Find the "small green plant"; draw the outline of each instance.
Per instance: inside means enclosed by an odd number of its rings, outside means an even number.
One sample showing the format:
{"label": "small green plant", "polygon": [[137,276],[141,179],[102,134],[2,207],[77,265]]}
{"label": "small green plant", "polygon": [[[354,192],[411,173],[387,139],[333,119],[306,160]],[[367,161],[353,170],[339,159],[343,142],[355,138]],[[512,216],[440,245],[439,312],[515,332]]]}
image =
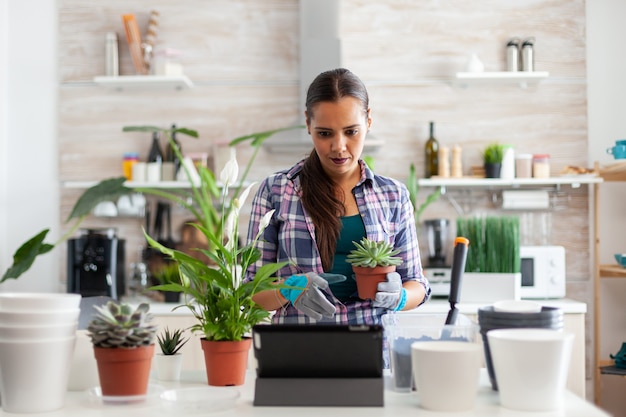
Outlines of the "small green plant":
{"label": "small green plant", "polygon": [[433,192],[428,195],[423,203],[418,206],[417,203],[417,196],[420,188],[414,164],[410,164],[409,176],[406,182],[406,186],[409,192],[410,199],[415,209],[415,221],[418,228],[420,223],[420,218],[423,212],[429,205],[438,200],[441,195],[441,187],[437,187]]}
{"label": "small green plant", "polygon": [[87,328],[89,336],[94,346],[105,348],[133,348],[152,345],[154,342],[157,326],[149,324],[153,317],[149,310],[149,304],[145,303],[141,303],[134,311],[129,304],[119,304],[114,301],[109,301],[105,306],[94,306],[97,312],[96,316],[92,319]]}
{"label": "small green plant", "polygon": [[493,143],[488,145],[483,152],[483,160],[485,164],[498,164],[502,163],[504,151],[504,146],[498,143]]}
{"label": "small green plant", "polygon": [[368,267],[373,268],[377,266],[397,266],[402,263],[402,259],[396,256],[399,252],[399,250],[394,250],[390,244],[384,241],[374,241],[363,237],[359,243],[352,241],[356,248],[351,251],[347,256],[346,261],[354,266],[363,267]]}
{"label": "small green plant", "polygon": [[181,283],[179,270],[177,264],[173,262],[170,262],[160,267],[153,272],[153,276],[159,284]]}
{"label": "small green plant", "polygon": [[157,335],[157,340],[161,349],[162,353],[165,355],[173,355],[177,354],[180,349],[186,344],[189,339],[183,339],[183,329],[178,329],[171,331],[166,327],[161,335]]}

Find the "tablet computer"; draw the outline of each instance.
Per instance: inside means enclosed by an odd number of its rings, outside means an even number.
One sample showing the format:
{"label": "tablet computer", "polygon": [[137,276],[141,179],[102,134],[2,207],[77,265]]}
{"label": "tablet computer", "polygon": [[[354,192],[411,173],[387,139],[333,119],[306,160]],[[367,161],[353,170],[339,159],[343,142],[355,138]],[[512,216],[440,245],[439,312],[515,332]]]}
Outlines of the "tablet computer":
{"label": "tablet computer", "polygon": [[379,325],[358,325],[260,324],[253,327],[253,340],[254,352],[257,363],[257,377],[262,378],[371,378],[382,377],[383,367],[383,328]]}

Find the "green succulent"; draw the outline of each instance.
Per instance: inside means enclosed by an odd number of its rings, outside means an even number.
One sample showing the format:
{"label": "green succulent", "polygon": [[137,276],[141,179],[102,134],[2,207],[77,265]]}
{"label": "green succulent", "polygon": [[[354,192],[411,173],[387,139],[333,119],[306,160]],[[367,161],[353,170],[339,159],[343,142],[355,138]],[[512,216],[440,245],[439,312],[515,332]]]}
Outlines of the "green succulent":
{"label": "green succulent", "polygon": [[114,301],[109,301],[105,306],[93,306],[98,312],[88,325],[87,329],[92,342],[94,346],[106,348],[131,348],[152,345],[154,342],[157,326],[149,324],[153,317],[149,310],[149,304],[145,303],[141,303],[134,311],[130,305],[126,304],[119,304]]}
{"label": "green succulent", "polygon": [[164,355],[174,355],[186,344],[189,339],[183,339],[183,329],[178,329],[171,331],[166,327],[161,335],[157,335],[157,340],[161,349],[161,350]]}
{"label": "green succulent", "polygon": [[401,257],[396,256],[399,252],[399,250],[395,250],[390,244],[384,241],[374,241],[363,237],[359,243],[352,241],[356,248],[350,251],[350,252],[347,256],[346,261],[354,266],[375,268],[377,266],[385,266],[400,265],[402,261]]}

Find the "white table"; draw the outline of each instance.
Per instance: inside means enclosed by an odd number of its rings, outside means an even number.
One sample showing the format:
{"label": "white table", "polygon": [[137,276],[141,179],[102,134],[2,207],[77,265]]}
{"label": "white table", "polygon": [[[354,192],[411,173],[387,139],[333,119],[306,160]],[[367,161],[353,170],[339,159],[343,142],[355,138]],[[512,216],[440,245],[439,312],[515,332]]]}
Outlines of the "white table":
{"label": "white table", "polygon": [[[566,392],[565,408],[557,412],[534,413],[511,410],[500,407],[498,394],[491,389],[485,370],[483,369],[478,397],[473,411],[465,413],[449,413],[428,411],[419,407],[416,393],[398,393],[389,389],[385,390],[385,407],[253,407],[255,373],[249,370],[244,386],[233,388],[240,391],[241,395],[232,408],[215,414],[220,416],[299,417],[317,417],[321,415],[355,417],[405,416],[436,417],[470,416],[485,417],[517,417],[530,416],[553,417],[605,417],[609,415],[583,399],[570,392]],[[68,392],[64,409],[49,413],[23,414],[20,416],[109,417],[153,417],[167,414],[163,412],[159,398],[152,395],[145,403],[128,405],[106,405],[83,392]],[[170,383],[151,380],[151,384],[156,384],[166,389],[197,386],[206,386],[206,376],[203,371],[183,372],[183,381],[178,383]],[[186,416],[199,415],[213,415],[208,412],[193,414],[187,413]],[[0,412],[0,416],[16,416],[16,414]],[[228,387],[219,389],[234,389]]]}

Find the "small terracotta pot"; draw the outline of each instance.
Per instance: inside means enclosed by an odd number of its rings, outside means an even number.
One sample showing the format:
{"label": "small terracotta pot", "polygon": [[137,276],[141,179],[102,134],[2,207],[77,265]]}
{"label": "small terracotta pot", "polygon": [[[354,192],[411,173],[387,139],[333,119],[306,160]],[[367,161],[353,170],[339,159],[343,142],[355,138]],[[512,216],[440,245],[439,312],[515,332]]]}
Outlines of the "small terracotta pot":
{"label": "small terracotta pot", "polygon": [[251,345],[251,338],[245,338],[241,341],[209,341],[202,338],[201,343],[204,354],[208,385],[217,386],[235,386],[244,384],[249,352]]}
{"label": "small terracotta pot", "polygon": [[94,346],[94,354],[96,359],[100,384],[103,396],[138,396],[147,394],[148,383],[152,359],[154,352],[154,345],[132,348],[103,348]]}
{"label": "small terracotta pot", "polygon": [[384,267],[380,266],[374,268],[353,266],[353,273],[354,271],[357,285],[358,295],[362,300],[370,299],[374,299],[377,291],[378,283],[385,282],[387,273],[392,272],[396,270],[396,266],[393,265]]}

